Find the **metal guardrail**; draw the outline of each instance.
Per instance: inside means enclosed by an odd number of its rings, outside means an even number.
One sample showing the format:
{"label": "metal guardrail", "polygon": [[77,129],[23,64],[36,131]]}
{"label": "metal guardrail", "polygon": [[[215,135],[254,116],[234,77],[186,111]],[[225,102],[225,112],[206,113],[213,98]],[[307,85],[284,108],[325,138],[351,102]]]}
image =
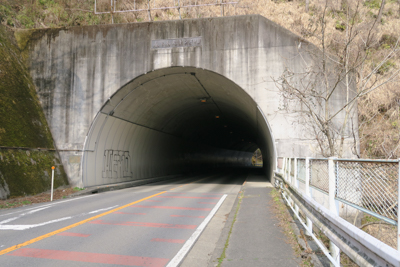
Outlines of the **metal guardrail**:
{"label": "metal guardrail", "polygon": [[[329,192],[329,162],[332,161],[332,177],[335,181],[335,199],[387,222],[388,223],[397,226],[400,194],[399,173],[400,164],[398,160],[376,160],[342,159],[334,158],[326,159],[304,158],[283,158],[283,172],[287,175],[288,173],[300,182],[304,184],[308,175],[310,182],[310,187],[318,190],[327,195]],[[400,240],[399,238],[398,246],[400,251]]]}
{"label": "metal guardrail", "polygon": [[[359,266],[400,266],[400,253],[394,249],[371,236],[345,220],[336,215],[335,212],[329,210],[308,196],[300,192],[291,184],[281,176],[278,173],[276,179],[284,193],[284,197],[309,234],[311,235],[334,266],[340,266],[340,262],[339,249],[347,255]],[[310,223],[303,222],[299,214],[299,208],[305,216],[330,239],[331,245],[331,251],[329,252],[322,242],[317,239],[310,228]]]}
{"label": "metal guardrail", "polygon": [[[399,160],[361,160],[328,158],[330,159],[300,158],[283,158],[283,165],[280,173],[276,173],[281,184],[289,197],[289,203],[294,203],[294,212],[298,215],[299,206],[306,215],[306,229],[312,235],[312,223],[316,224],[328,237],[331,241],[331,260],[335,266],[339,266],[340,259],[339,248],[356,262],[363,266],[379,266],[385,262],[384,266],[400,266],[400,253],[339,217],[339,210],[335,202],[339,201],[371,215],[397,227],[397,247],[400,251],[400,230],[398,226],[399,202],[400,197],[399,172]],[[329,211],[311,197],[310,188],[316,189],[329,197]],[[363,247],[367,247],[368,251],[352,243],[356,242],[350,239],[357,237]],[[337,221],[341,224],[328,226],[325,224],[332,224],[332,220]],[[329,229],[334,232],[327,235]],[[389,260],[393,256],[396,261]],[[368,241],[373,244],[364,243]],[[382,248],[385,253],[381,252]]]}

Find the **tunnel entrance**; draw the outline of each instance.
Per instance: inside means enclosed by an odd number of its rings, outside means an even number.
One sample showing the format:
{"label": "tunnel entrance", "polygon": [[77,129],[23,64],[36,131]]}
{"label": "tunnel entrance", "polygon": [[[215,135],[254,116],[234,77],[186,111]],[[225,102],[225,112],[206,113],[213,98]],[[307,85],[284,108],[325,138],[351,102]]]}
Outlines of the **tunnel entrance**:
{"label": "tunnel entrance", "polygon": [[267,121],[256,103],[247,92],[226,77],[211,71],[192,67],[171,67],[150,72],[140,76],[121,87],[102,107],[93,121],[86,139],[82,164],[82,174],[84,187],[183,173],[187,171],[202,170],[219,167],[252,167],[253,152],[259,147],[263,156],[263,169],[269,180],[275,164],[275,154],[273,138]]}

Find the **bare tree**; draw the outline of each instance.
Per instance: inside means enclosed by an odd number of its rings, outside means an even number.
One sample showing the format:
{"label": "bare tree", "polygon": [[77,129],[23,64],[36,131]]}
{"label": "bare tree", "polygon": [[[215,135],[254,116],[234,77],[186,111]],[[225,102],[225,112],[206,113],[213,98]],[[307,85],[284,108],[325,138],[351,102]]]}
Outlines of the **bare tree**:
{"label": "bare tree", "polygon": [[386,0],[382,0],[381,7],[380,6],[378,16],[376,20],[379,22],[381,22],[382,18],[383,8],[384,10],[385,6]]}
{"label": "bare tree", "polygon": [[[379,35],[374,27],[377,20],[367,21],[360,18],[360,8],[363,3],[359,0],[353,8],[347,7],[344,24],[345,30],[335,38],[326,34],[328,12],[332,13],[327,4],[319,13],[316,28],[311,34],[320,41],[317,47],[309,45],[305,52],[298,51],[304,60],[304,68],[300,71],[288,66],[283,74],[275,80],[281,94],[285,100],[284,108],[288,111],[298,114],[301,123],[306,124],[307,128],[312,130],[312,138],[316,140],[321,154],[326,157],[333,156],[342,157],[345,147],[345,140],[357,140],[358,132],[356,112],[358,99],[387,83],[393,82],[398,75],[400,70],[392,67],[391,61],[399,56],[399,37],[394,45],[378,58],[372,56],[371,50],[379,44]],[[358,154],[357,146],[354,146],[353,153]]]}
{"label": "bare tree", "polygon": [[382,0],[379,11],[377,18],[377,20],[380,24],[382,17],[382,15],[386,0]]}

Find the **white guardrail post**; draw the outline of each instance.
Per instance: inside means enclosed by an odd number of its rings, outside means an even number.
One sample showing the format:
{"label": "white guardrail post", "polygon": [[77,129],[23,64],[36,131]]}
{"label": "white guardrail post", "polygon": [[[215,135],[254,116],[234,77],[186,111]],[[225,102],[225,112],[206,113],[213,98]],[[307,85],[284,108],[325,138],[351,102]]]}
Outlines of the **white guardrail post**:
{"label": "white guardrail post", "polygon": [[[293,180],[294,178],[294,186],[298,191],[299,185],[299,183],[297,177],[298,179],[297,166],[297,158],[294,158],[294,164],[293,168],[294,174]],[[297,204],[294,204],[294,209],[297,216],[299,215],[299,208]]]}
{"label": "white guardrail post", "polygon": [[[288,180],[287,180],[289,184],[293,186],[293,180],[291,174],[292,169],[291,158],[287,158],[288,162]],[[294,202],[288,194],[289,201],[290,199],[290,203],[289,205],[293,207]]]}
{"label": "white guardrail post", "polygon": [[[335,214],[335,215],[339,216],[339,214],[338,210],[336,206],[335,196],[336,190],[336,182],[335,165],[334,158],[330,157],[328,160],[329,185],[329,210]],[[340,265],[340,251],[338,247],[330,240],[329,242],[330,246],[331,255],[333,259],[335,259]],[[331,266],[335,266],[332,264],[331,262]]]}
{"label": "white guardrail post", "polygon": [[290,168],[289,163],[289,159],[287,158],[285,158],[286,163],[285,164],[285,178],[288,183],[289,176],[289,172]]}
{"label": "white guardrail post", "polygon": [[291,158],[287,158],[288,162],[288,172],[287,181],[291,184],[292,184],[291,171]]}
{"label": "white guardrail post", "polygon": [[[286,159],[284,156],[282,159],[282,170],[283,180],[286,180]],[[285,194],[285,191],[282,191],[283,194]],[[280,185],[283,186],[283,184]]]}
{"label": "white guardrail post", "polygon": [[397,250],[400,251],[400,158],[398,161],[398,191],[397,208]]}
{"label": "white guardrail post", "polygon": [[[311,197],[310,188],[310,158],[308,157],[306,157],[305,162],[305,194],[310,197]],[[308,230],[306,233],[307,236],[311,236],[312,232],[313,224],[310,218],[306,217],[306,223]]]}
{"label": "white guardrail post", "polygon": [[51,200],[49,201],[53,201],[53,195],[54,181],[54,172],[55,166],[52,166],[52,172],[51,187]]}

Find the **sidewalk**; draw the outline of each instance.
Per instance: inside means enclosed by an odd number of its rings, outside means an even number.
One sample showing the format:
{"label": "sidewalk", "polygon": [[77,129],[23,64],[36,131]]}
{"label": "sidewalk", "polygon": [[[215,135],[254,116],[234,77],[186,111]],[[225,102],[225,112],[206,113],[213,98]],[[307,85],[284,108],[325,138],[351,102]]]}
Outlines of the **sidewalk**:
{"label": "sidewalk", "polygon": [[[276,219],[272,211],[272,198],[269,193],[272,189],[271,183],[265,182],[265,176],[250,175],[242,189],[242,193],[239,194],[243,199],[237,212],[240,196],[236,201],[224,228],[233,228],[229,237],[229,242],[226,243],[229,233],[222,235],[212,256],[209,266],[218,266],[218,260],[223,254],[225,247],[225,258],[222,262],[221,266],[237,267],[250,266],[254,267],[259,266],[271,266],[290,267],[299,266],[301,260],[295,255],[293,250],[286,237],[282,232],[278,225],[278,219]],[[235,214],[236,212],[236,219],[234,222]]]}

